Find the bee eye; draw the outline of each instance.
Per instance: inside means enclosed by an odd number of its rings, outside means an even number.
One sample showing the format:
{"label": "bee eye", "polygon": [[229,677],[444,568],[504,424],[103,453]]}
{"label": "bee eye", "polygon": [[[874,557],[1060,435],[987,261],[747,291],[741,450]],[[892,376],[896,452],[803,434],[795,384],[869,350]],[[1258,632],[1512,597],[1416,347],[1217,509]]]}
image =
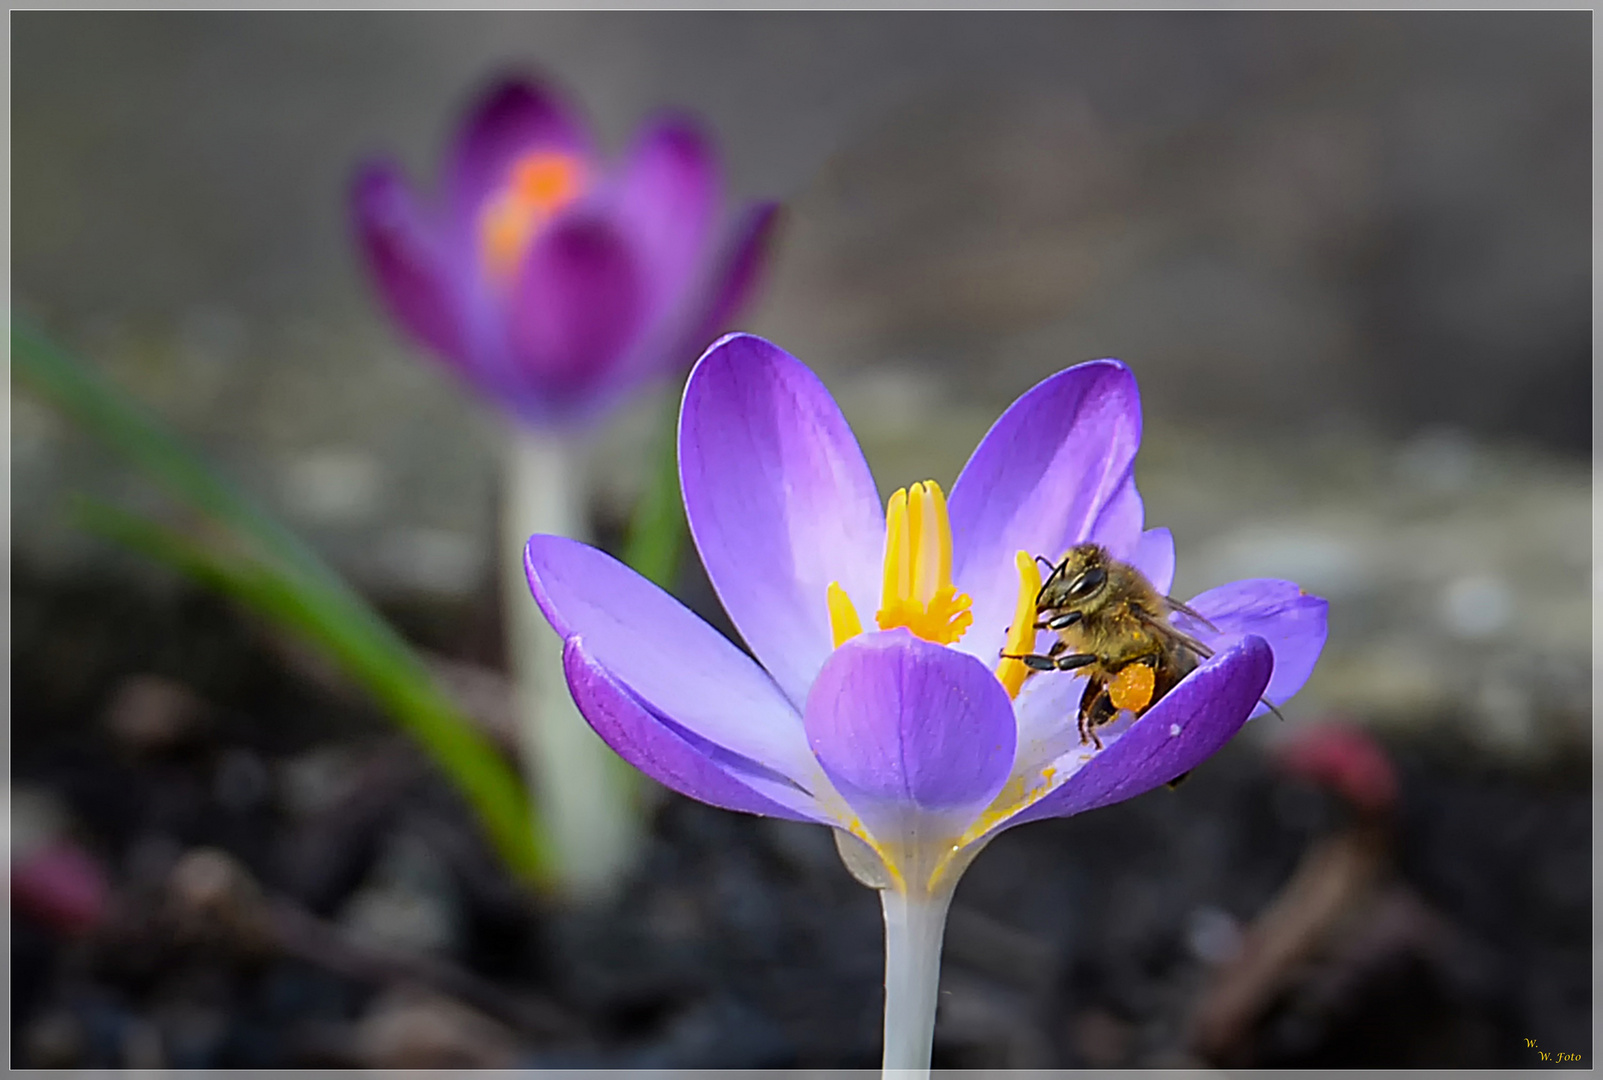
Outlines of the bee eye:
{"label": "bee eye", "polygon": [[1103,585],[1106,580],[1106,572],[1098,567],[1093,567],[1082,574],[1070,585],[1069,596],[1076,598],[1083,598],[1088,596]]}

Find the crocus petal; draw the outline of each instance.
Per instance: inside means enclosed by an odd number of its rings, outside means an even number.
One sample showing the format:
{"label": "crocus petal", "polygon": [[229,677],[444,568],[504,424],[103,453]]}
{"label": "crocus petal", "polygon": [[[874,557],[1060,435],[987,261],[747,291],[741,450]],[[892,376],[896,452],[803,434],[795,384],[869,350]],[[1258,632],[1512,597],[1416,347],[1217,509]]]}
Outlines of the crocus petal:
{"label": "crocus petal", "polygon": [[591,152],[585,127],[553,89],[539,82],[507,77],[490,86],[476,101],[459,133],[448,161],[448,191],[454,219],[463,230],[475,229],[477,213],[487,194],[504,182],[507,169],[517,158],[532,151],[547,149],[588,158]]}
{"label": "crocus petal", "polygon": [[923,821],[952,819],[959,831],[991,801],[1005,784],[1013,761],[1016,735],[1010,700],[989,668],[970,656],[917,638],[905,629],[861,635],[844,643],[823,666],[807,700],[804,725],[811,748],[835,787],[876,837],[905,836]]}
{"label": "crocus petal", "polygon": [[379,291],[393,316],[420,340],[445,357],[459,362],[463,353],[460,316],[450,290],[450,278],[439,238],[420,210],[413,195],[397,168],[386,161],[369,164],[358,175],[350,192],[358,242]]}
{"label": "crocus petal", "polygon": [[666,335],[671,343],[651,359],[659,370],[678,371],[688,358],[699,356],[742,310],[759,285],[767,265],[780,215],[779,203],[765,202],[750,207],[733,228],[721,254],[713,263],[702,287],[694,290],[680,317]]}
{"label": "crocus petal", "polygon": [[719,169],[711,141],[691,118],[670,114],[648,125],[630,156],[622,175],[617,211],[640,254],[654,310],[666,310],[696,280],[709,248],[716,212],[721,200]]}
{"label": "crocus petal", "polygon": [[[828,819],[813,807],[812,798],[776,775],[767,777],[755,762],[743,770],[721,766],[657,714],[586,652],[583,635],[574,635],[565,642],[563,660],[567,681],[580,712],[602,738],[621,757],[642,772],[680,794],[725,809],[802,821],[823,822]],[[777,799],[760,793],[754,786],[766,787]],[[744,771],[746,782],[736,778]]]}
{"label": "crocus petal", "polygon": [[586,653],[653,713],[710,745],[772,769],[810,792],[819,769],[807,745],[800,716],[765,673],[718,632],[661,589],[609,555],[582,543],[557,536],[535,535],[525,549],[525,565],[531,589],[543,612],[563,639],[582,636]]}
{"label": "crocus petal", "polygon": [[1139,569],[1160,594],[1167,595],[1173,583],[1175,568],[1175,547],[1170,529],[1160,527],[1142,532],[1130,561]]}
{"label": "crocus petal", "polygon": [[[1328,601],[1305,593],[1293,582],[1271,579],[1247,579],[1221,586],[1198,595],[1187,604],[1215,625],[1217,633],[1177,615],[1177,622],[1216,650],[1225,648],[1245,635],[1255,635],[1267,641],[1274,654],[1274,672],[1263,695],[1278,706],[1302,688],[1314,668],[1326,638]],[[1261,704],[1254,712],[1254,717],[1269,710]]]}
{"label": "crocus petal", "polygon": [[1248,635],[1198,668],[1129,727],[1081,764],[1066,755],[1059,773],[1073,772],[1051,793],[1005,821],[1005,827],[1044,818],[1068,816],[1127,799],[1169,781],[1192,768],[1222,747],[1246,721],[1268,682],[1275,661],[1268,645],[1262,638]]}
{"label": "crocus petal", "polygon": [[832,397],[811,371],[777,346],[747,334],[724,337],[702,357],[688,379],[680,418],[679,441],[681,481],[690,532],[721,603],[751,650],[799,710],[832,645],[827,598],[829,583],[839,581],[866,621],[878,607],[885,516],[863,455]]}
{"label": "crocus petal", "polygon": [[957,646],[988,662],[994,662],[1004,640],[1016,597],[1015,553],[1020,550],[1055,559],[1076,543],[1091,540],[1106,544],[1116,557],[1127,558],[1139,536],[1141,505],[1134,488],[1132,468],[1141,433],[1139,398],[1133,376],[1120,361],[1103,360],[1077,365],[1044,380],[1017,400],[995,423],[970,458],[950,493],[949,510],[953,533],[953,580],[973,598],[974,626]]}
{"label": "crocus petal", "polygon": [[520,268],[508,314],[515,359],[548,401],[573,405],[604,388],[636,338],[646,314],[646,292],[642,271],[628,238],[611,221],[589,214],[560,215],[533,243]]}

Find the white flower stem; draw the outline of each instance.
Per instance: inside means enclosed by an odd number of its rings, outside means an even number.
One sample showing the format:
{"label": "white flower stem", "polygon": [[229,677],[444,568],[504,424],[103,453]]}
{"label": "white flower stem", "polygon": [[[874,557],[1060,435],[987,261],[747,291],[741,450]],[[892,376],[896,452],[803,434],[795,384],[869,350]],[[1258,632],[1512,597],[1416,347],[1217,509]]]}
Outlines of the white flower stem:
{"label": "white flower stem", "polygon": [[893,888],[881,888],[880,893],[885,922],[886,988],[883,1051],[883,1075],[901,1080],[917,1080],[928,1076],[938,995],[940,955],[952,889],[941,889],[937,895],[909,893]]}
{"label": "white flower stem", "polygon": [[502,572],[508,650],[523,744],[524,767],[538,821],[553,854],[558,888],[571,898],[596,897],[616,885],[632,860],[641,837],[633,790],[625,767],[582,718],[573,703],[562,669],[560,637],[552,630],[530,593],[523,565],[523,549],[531,534],[542,533],[587,539],[585,485],[578,444],[570,437],[513,427],[504,479]]}

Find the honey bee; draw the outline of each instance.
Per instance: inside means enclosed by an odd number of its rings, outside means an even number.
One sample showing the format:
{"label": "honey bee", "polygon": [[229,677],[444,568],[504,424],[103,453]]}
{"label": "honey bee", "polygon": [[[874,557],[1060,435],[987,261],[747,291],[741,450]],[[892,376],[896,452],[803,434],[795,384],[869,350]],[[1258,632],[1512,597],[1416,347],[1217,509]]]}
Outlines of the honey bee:
{"label": "honey bee", "polygon": [[[1135,566],[1115,560],[1100,545],[1085,542],[1074,547],[1056,564],[1037,556],[1051,570],[1036,596],[1037,629],[1051,630],[1059,636],[1046,654],[1006,654],[1036,671],[1081,671],[1087,678],[1077,717],[1081,742],[1103,748],[1096,729],[1112,721],[1124,709],[1140,715],[1168,693],[1203,660],[1213,656],[1211,648],[1170,623],[1171,612],[1182,614],[1213,631],[1218,629],[1190,607],[1159,592]],[[1279,716],[1271,702],[1264,703]]]}

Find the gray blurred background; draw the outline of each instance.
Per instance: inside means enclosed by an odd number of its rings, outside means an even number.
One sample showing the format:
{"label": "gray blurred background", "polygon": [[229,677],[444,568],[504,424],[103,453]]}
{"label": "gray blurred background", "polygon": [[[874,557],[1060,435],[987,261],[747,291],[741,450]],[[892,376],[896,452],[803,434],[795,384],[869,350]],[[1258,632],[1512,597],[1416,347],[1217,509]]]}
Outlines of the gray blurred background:
{"label": "gray blurred background", "polygon": [[[344,185],[363,156],[394,152],[426,186],[462,108],[486,78],[510,68],[545,72],[567,88],[615,152],[649,111],[666,103],[699,112],[719,138],[735,196],[783,198],[790,212],[766,293],[742,321],[818,369],[856,425],[884,491],[928,475],[949,483],[990,420],[1036,380],[1078,360],[1117,355],[1138,373],[1147,410],[1139,469],[1149,520],[1176,533],[1181,597],[1239,576],[1287,576],[1332,600],[1331,645],[1296,711],[1339,711],[1373,725],[1452,729],[1501,757],[1573,755],[1589,744],[1591,26],[1589,13],[19,13],[13,17],[13,299],[218,459],[381,600],[463,606],[491,589],[500,420],[387,325],[349,247]],[[18,394],[12,416],[14,558],[31,572],[67,580],[109,555],[62,521],[62,494],[78,488],[150,505],[149,492],[42,406]],[[597,521],[619,521],[638,487],[651,407],[643,400],[593,439]]]}

